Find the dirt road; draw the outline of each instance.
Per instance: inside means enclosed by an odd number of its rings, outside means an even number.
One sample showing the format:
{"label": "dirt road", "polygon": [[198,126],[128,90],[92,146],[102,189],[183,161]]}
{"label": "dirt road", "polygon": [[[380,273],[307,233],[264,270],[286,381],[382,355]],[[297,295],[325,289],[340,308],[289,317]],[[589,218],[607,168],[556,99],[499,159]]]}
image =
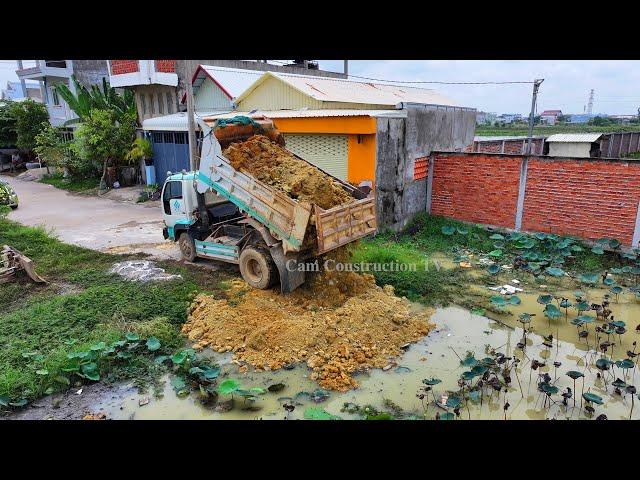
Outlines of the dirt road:
{"label": "dirt road", "polygon": [[69,193],[51,186],[33,181],[22,181],[13,177],[1,176],[1,178],[12,185],[19,197],[19,208],[8,215],[10,219],[29,226],[43,225],[62,241],[103,252],[120,253],[145,252],[158,259],[181,258],[175,243],[164,240],[162,234],[162,217],[159,202],[150,202],[139,204],[117,201],[104,198]]}

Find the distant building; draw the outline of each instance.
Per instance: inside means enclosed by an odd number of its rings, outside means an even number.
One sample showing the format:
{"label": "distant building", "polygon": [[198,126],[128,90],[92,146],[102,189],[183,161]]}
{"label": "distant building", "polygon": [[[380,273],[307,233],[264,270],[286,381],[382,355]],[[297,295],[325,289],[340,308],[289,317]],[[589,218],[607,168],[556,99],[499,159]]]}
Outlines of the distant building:
{"label": "distant building", "polygon": [[476,124],[479,125],[487,124],[491,124],[496,121],[497,117],[497,114],[492,112],[485,112],[479,111],[476,115]]}
{"label": "distant building", "polygon": [[554,125],[557,121],[559,116],[563,115],[561,110],[544,110],[540,115],[541,123],[549,125]]}
{"label": "distant building", "polygon": [[7,82],[7,87],[3,90],[2,90],[0,98],[4,100],[22,100],[28,98],[41,102],[42,101],[42,97],[39,84],[34,82],[25,82],[26,86],[27,92],[23,92],[21,82]]}
{"label": "distant building", "polygon": [[36,60],[36,66],[15,70],[18,77],[25,80],[34,80],[39,83],[42,100],[46,104],[50,119],[50,123],[55,126],[61,126],[67,121],[77,117],[58,94],[55,85],[61,83],[67,85],[71,91],[75,92],[75,85],[70,78],[74,76],[83,85],[88,88],[92,85],[102,85],[102,78],[108,78],[107,60]]}
{"label": "distant building", "polygon": [[574,124],[584,124],[589,122],[595,116],[592,114],[573,114],[569,115],[569,123]]}
{"label": "distant building", "polygon": [[507,114],[502,114],[498,116],[496,120],[507,124],[523,120],[523,116],[521,114],[509,113],[505,113]]}
{"label": "distant building", "polygon": [[636,115],[611,115],[607,117],[619,123],[626,124],[630,123],[633,120],[635,120],[639,117]]}

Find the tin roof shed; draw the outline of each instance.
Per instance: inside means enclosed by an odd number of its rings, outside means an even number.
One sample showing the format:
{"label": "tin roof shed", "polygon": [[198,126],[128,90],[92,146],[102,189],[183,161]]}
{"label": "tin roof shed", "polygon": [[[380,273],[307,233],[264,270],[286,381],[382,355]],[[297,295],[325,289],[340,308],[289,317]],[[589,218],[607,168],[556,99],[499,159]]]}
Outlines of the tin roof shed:
{"label": "tin roof shed", "polygon": [[564,134],[555,134],[548,137],[546,141],[548,143],[592,143],[597,141],[601,138],[603,134],[599,133],[568,133]]}

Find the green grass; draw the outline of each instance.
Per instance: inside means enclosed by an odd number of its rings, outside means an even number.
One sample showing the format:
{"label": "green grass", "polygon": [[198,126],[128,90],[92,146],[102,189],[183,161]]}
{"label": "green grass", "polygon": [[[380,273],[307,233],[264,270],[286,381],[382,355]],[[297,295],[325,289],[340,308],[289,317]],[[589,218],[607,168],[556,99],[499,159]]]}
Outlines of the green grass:
{"label": "green grass", "polygon": [[53,174],[49,175],[45,175],[39,182],[52,185],[57,188],[73,192],[83,192],[98,189],[100,182],[100,177],[92,178],[78,178],[72,177],[68,178],[64,178],[62,174]]}
{"label": "green grass", "polygon": [[[490,238],[495,232],[478,225],[467,224],[443,217],[431,216],[425,213],[417,215],[404,231],[397,233],[388,232],[380,234],[374,238],[363,241],[354,253],[353,261],[358,262],[381,263],[397,262],[403,264],[416,265],[416,271],[372,271],[379,285],[389,284],[394,286],[396,293],[429,305],[444,306],[453,303],[470,307],[478,304],[478,295],[470,292],[468,288],[469,284],[487,284],[497,280],[485,270],[477,267],[470,270],[459,267],[458,262],[465,259],[465,255],[472,254],[476,260],[480,257],[486,257],[489,252],[496,249],[495,241]],[[577,241],[585,250],[574,254],[562,268],[575,274],[590,272],[601,272],[619,263],[613,254],[598,255],[591,252],[589,247]],[[502,264],[510,263],[519,252],[511,242],[504,242],[503,253],[498,262]],[[436,261],[444,256],[452,260],[453,268],[436,268]],[[442,228],[447,226],[451,226],[461,230],[451,235],[445,235]],[[557,283],[553,277],[545,276],[537,280],[544,278],[544,283]]]}
{"label": "green grass", "polygon": [[[534,127],[534,135],[545,136],[560,133],[605,133],[628,132],[640,132],[640,125],[636,124],[603,126],[593,126],[582,124],[571,125],[569,124],[548,126],[538,125]],[[476,127],[476,136],[524,136],[528,135],[528,126],[525,124],[518,124],[504,127],[486,126],[480,125]]]}
{"label": "green grass", "polygon": [[[173,262],[157,262],[169,272],[182,274],[182,280],[144,284],[129,282],[106,272],[114,262],[123,260],[123,256],[109,255],[62,243],[48,235],[42,228],[25,227],[10,221],[0,214],[0,245],[7,244],[21,251],[35,262],[37,272],[50,282],[42,287],[22,278],[19,282],[0,284],[0,295],[3,305],[0,315],[0,396],[7,397],[13,401],[20,399],[34,400],[48,392],[64,390],[68,385],[59,381],[59,376],[67,376],[61,370],[67,361],[67,353],[83,350],[100,341],[108,343],[121,339],[128,332],[136,332],[143,338],[154,336],[161,340],[162,350],[156,353],[170,354],[185,342],[179,330],[187,315],[187,308],[196,291],[216,292],[221,279],[226,278],[224,273],[214,272],[190,271]],[[143,383],[156,377],[160,368],[153,362],[153,358],[144,348],[127,362],[115,362],[105,359],[99,362],[100,378],[110,381],[125,378],[134,378]],[[36,370],[48,370],[48,375],[37,375]]]}

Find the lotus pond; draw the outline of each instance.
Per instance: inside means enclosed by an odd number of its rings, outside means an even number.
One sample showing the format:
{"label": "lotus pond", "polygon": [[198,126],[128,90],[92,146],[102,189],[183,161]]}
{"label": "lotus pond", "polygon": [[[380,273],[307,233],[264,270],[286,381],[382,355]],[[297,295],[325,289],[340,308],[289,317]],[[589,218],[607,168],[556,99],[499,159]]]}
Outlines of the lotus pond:
{"label": "lotus pond", "polygon": [[[408,349],[389,370],[375,370],[358,376],[360,388],[343,393],[322,391],[309,378],[309,370],[302,364],[288,370],[239,374],[228,354],[211,354],[221,367],[220,380],[233,378],[243,387],[255,389],[256,395],[247,400],[241,395],[221,394],[215,407],[208,407],[199,393],[182,396],[177,394],[168,376],[161,398],[145,397],[131,388],[124,387],[109,399],[95,405],[95,409],[114,419],[300,419],[304,418],[381,419],[594,419],[603,414],[609,419],[640,419],[640,412],[633,408],[635,401],[628,388],[638,382],[637,364],[625,366],[607,362],[607,369],[603,370],[596,365],[601,358],[617,358],[616,350],[626,359],[626,350],[634,351],[634,332],[615,340],[613,357],[596,352],[588,347],[585,339],[577,339],[576,327],[562,319],[549,327],[545,317],[537,318],[527,325],[526,336],[517,316],[539,306],[536,294],[522,293],[522,303],[513,309],[513,315],[496,316],[495,320],[459,307],[440,308],[432,317],[438,329]],[[615,307],[621,321],[639,317],[640,307],[634,300],[621,299]],[[602,291],[593,289],[588,292],[595,298]],[[148,404],[139,406],[148,399]]]}

